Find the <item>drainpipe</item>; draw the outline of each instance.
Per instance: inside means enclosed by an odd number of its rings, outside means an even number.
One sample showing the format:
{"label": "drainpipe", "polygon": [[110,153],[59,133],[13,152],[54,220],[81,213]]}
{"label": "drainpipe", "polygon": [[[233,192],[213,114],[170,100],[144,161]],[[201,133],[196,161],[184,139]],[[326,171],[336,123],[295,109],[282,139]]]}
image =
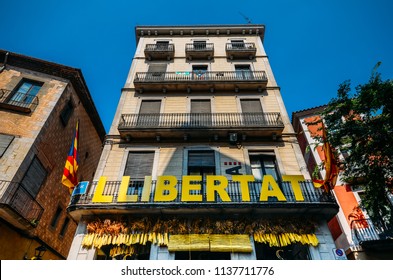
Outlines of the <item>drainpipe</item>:
{"label": "drainpipe", "polygon": [[4,62],[3,61],[3,66],[0,67],[0,73],[5,69],[9,53],[8,51],[5,55]]}

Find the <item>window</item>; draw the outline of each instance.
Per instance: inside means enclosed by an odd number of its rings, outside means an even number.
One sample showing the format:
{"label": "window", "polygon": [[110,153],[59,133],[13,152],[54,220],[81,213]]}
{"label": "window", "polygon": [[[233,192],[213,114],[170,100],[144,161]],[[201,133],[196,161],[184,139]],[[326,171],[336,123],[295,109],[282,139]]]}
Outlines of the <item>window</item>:
{"label": "window", "polygon": [[74,104],[73,106],[72,100],[69,100],[65,105],[60,114],[60,117],[63,124],[65,126],[67,125],[70,118],[74,109]]}
{"label": "window", "polygon": [[232,259],[230,253],[226,252],[220,252],[200,251],[187,251],[183,252],[182,251],[178,252],[175,252],[175,260],[228,260]]}
{"label": "window", "polygon": [[202,180],[205,181],[207,175],[215,175],[215,169],[216,171],[215,162],[215,158],[214,151],[189,151],[188,154],[188,175],[200,175],[202,176]]}
{"label": "window", "polygon": [[3,134],[0,133],[0,157],[2,157],[7,149],[10,145],[12,141],[15,137],[13,135],[9,135]]}
{"label": "window", "polygon": [[60,207],[58,207],[52,219],[51,224],[50,224],[52,228],[56,228],[57,225],[62,212],[62,208]]}
{"label": "window", "polygon": [[139,112],[138,119],[138,126],[149,127],[157,127],[159,124],[160,112],[161,104],[161,100],[142,100]]}
{"label": "window", "polygon": [[279,182],[279,174],[278,170],[275,156],[273,152],[266,152],[262,153],[250,153],[250,160],[252,172],[252,174],[255,178],[255,180],[260,181],[262,180],[264,175],[272,175],[274,179],[278,182]]}
{"label": "window", "polygon": [[67,230],[70,220],[68,217],[66,217],[63,224],[60,232],[60,236],[64,236]]}
{"label": "window", "polygon": [[249,80],[253,79],[253,76],[250,65],[235,65],[236,78],[240,80]]}
{"label": "window", "polygon": [[128,194],[141,194],[144,182],[145,176],[151,176],[153,167],[154,157],[154,151],[144,151],[142,152],[129,152],[124,173],[124,176],[131,176],[131,182],[129,187]]}
{"label": "window", "polygon": [[30,165],[21,182],[21,183],[30,194],[34,197],[38,194],[39,191],[41,186],[44,182],[47,176],[48,172],[38,158],[35,156],[32,161]]}
{"label": "window", "polygon": [[298,244],[298,243],[293,244],[283,247],[271,247],[267,244],[259,243],[255,243],[255,248],[257,260],[306,260],[310,259],[309,251],[307,245]]}
{"label": "window", "polygon": [[22,107],[25,107],[31,103],[32,103],[41,87],[42,87],[43,83],[35,81],[24,79],[23,79],[8,102],[10,104]]}
{"label": "window", "polygon": [[207,126],[211,126],[212,122],[211,108],[211,104],[210,100],[191,100],[191,119],[190,119],[192,128],[193,127]]}
{"label": "window", "polygon": [[259,125],[264,122],[263,114],[261,103],[259,99],[242,99],[241,101],[240,99],[241,108],[243,115],[244,124],[247,125]]}

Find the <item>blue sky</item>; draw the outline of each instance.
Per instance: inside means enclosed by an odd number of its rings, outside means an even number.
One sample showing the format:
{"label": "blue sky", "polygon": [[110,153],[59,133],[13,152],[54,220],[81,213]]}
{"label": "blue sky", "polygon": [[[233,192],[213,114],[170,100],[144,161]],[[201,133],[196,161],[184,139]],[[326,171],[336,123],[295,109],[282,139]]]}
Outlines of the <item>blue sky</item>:
{"label": "blue sky", "polygon": [[334,0],[324,1],[314,0],[300,1],[282,0],[268,1],[264,0],[218,1],[129,1],[123,0],[99,1],[69,0],[65,1],[47,0],[0,0],[1,15],[0,20],[0,49],[6,50],[81,69],[107,132],[112,122],[120,95],[121,89],[124,85],[135,49],[135,38],[134,29],[136,25],[182,25],[205,24],[247,24],[245,16],[255,24],[264,24],[266,28],[264,45],[290,117],[292,112],[325,104],[336,95],[338,84],[350,78],[353,86],[367,82],[373,68],[378,61],[383,62],[379,69],[384,79],[393,79],[393,0]]}

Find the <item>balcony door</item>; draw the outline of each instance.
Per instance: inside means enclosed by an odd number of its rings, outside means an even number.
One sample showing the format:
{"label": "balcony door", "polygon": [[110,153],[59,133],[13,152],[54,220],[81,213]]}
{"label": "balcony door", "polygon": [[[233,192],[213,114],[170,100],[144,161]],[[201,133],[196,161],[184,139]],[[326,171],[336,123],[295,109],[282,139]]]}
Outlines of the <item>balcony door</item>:
{"label": "balcony door", "polygon": [[235,67],[236,79],[241,80],[251,80],[253,79],[253,75],[251,70],[251,66],[249,65],[235,65]]}
{"label": "balcony door", "polygon": [[251,165],[252,173],[256,181],[262,181],[264,175],[272,175],[274,179],[278,182],[279,182],[279,176],[277,164],[275,156],[273,152],[266,152],[262,153],[250,153],[250,161]]}
{"label": "balcony door", "polygon": [[156,51],[168,51],[169,49],[169,41],[157,41],[156,44]]}
{"label": "balcony door", "polygon": [[160,116],[161,100],[142,100],[138,117],[137,126],[140,127],[149,127],[156,128],[159,126]]}
{"label": "balcony door", "polygon": [[206,50],[207,45],[206,42],[207,41],[194,41],[193,44],[194,50],[197,51],[202,51]]}
{"label": "balcony door", "polygon": [[261,103],[259,99],[241,99],[240,102],[243,115],[243,121],[244,125],[249,126],[259,126],[264,123],[263,113]]}
{"label": "balcony door", "polygon": [[208,66],[206,65],[193,65],[192,67],[193,75],[193,79],[196,80],[203,80],[207,79],[207,74]]}
{"label": "balcony door", "polygon": [[167,64],[163,63],[152,63],[149,65],[148,72],[146,79],[149,81],[163,81],[165,78],[165,73],[167,68]]}
{"label": "balcony door", "polygon": [[23,80],[14,93],[8,102],[10,104],[11,104],[24,107],[25,106],[31,103],[35,97],[42,86],[42,83],[34,81],[28,80]]}
{"label": "balcony door", "polygon": [[130,183],[127,194],[131,195],[132,194],[136,194],[140,196],[142,192],[144,181],[145,176],[151,176],[153,167],[154,157],[154,151],[142,151],[140,152],[129,152],[124,172],[124,176],[130,176]]}
{"label": "balcony door", "polygon": [[202,100],[196,99],[198,100],[191,100],[191,109],[190,126],[193,127],[211,127],[212,123],[211,104],[210,100]]}
{"label": "balcony door", "polygon": [[214,151],[189,151],[188,154],[188,175],[198,175],[202,176],[202,180],[206,182],[206,176],[211,175],[215,175],[215,171],[216,169],[215,164],[215,160]]}
{"label": "balcony door", "polygon": [[245,47],[245,45],[244,40],[231,40],[231,43],[232,49],[244,49]]}

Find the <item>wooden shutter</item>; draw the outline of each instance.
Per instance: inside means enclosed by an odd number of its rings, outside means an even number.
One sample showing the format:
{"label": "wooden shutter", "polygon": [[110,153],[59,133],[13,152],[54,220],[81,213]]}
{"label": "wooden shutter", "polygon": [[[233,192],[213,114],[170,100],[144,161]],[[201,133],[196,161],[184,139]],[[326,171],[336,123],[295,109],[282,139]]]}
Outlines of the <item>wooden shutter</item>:
{"label": "wooden shutter", "polygon": [[154,158],[154,152],[130,152],[127,160],[126,167],[124,173],[125,176],[130,176],[131,180],[140,179],[144,179],[145,176],[151,176],[152,174],[152,170]]}
{"label": "wooden shutter", "polygon": [[143,127],[156,127],[159,125],[161,101],[159,100],[143,100],[141,104],[140,110],[138,118],[138,126]]}
{"label": "wooden shutter", "polygon": [[35,156],[30,165],[21,182],[21,183],[34,197],[38,194],[39,190],[45,179],[47,175],[47,171],[37,157],[36,158]]}
{"label": "wooden shutter", "polygon": [[161,103],[161,101],[159,100],[143,100],[141,104],[140,111],[139,113],[142,114],[151,114],[160,113]]}
{"label": "wooden shutter", "polygon": [[191,100],[191,113],[211,113],[211,109],[210,100]]}
{"label": "wooden shutter", "polygon": [[253,99],[247,100],[249,99],[243,99],[245,100],[241,100],[241,108],[243,113],[261,113],[262,111],[262,109],[261,104],[259,99]]}
{"label": "wooden shutter", "polygon": [[215,164],[214,151],[189,151],[188,158],[188,166],[197,166],[204,167],[213,166],[214,168]]}
{"label": "wooden shutter", "polygon": [[0,134],[0,157],[3,156],[3,155],[11,143],[15,136],[11,135]]}
{"label": "wooden shutter", "polygon": [[167,64],[159,63],[153,63],[149,65],[148,72],[151,73],[156,72],[154,73],[159,73],[166,72]]}

